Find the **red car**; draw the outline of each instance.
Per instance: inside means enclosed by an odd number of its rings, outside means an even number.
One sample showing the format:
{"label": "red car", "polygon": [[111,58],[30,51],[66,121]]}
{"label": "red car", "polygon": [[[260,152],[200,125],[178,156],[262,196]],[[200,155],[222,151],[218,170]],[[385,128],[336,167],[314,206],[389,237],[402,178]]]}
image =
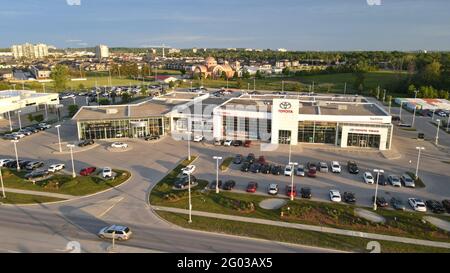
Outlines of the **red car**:
{"label": "red car", "polygon": [[258,164],[259,163],[262,165],[266,164],[266,161],[264,156],[259,156],[258,160]]}
{"label": "red car", "polygon": [[80,171],[80,175],[84,176],[88,176],[94,172],[96,171],[96,167],[88,167],[86,168],[85,168]]}
{"label": "red car", "polygon": [[247,187],[246,191],[249,192],[253,193],[256,192],[258,185],[258,183],[256,182],[249,182],[247,186]]}
{"label": "red car", "polygon": [[316,177],[316,173],[317,173],[316,169],[312,168],[310,168],[309,170],[308,168],[307,176],[310,177]]}
{"label": "red car", "polygon": [[244,143],[244,147],[250,147],[251,145],[251,140],[246,140]]}
{"label": "red car", "polygon": [[291,189],[291,185],[286,185],[286,195],[289,197],[291,197],[291,193],[295,198],[297,196],[297,192],[296,187],[294,184],[292,191]]}

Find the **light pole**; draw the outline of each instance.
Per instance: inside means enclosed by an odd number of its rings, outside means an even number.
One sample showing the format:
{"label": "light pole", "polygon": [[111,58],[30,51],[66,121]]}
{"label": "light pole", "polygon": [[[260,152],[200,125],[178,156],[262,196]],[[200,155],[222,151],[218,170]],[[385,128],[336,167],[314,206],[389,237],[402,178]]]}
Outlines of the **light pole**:
{"label": "light pole", "polygon": [[45,114],[45,121],[49,120],[48,119],[48,111],[47,104],[44,104]]}
{"label": "light pole", "polygon": [[415,119],[416,112],[417,106],[416,102],[418,90],[416,90],[414,91],[415,95],[414,102],[414,106],[413,117],[411,127],[414,127]]}
{"label": "light pole", "polygon": [[3,167],[0,167],[0,180],[2,189],[2,192],[3,198],[7,198],[6,197],[4,186],[2,174],[2,170],[1,169]]}
{"label": "light pole", "polygon": [[18,115],[19,126],[20,130],[22,130],[21,117],[20,118],[21,112],[21,110],[19,110],[17,111]]}
{"label": "light pole", "polygon": [[439,119],[436,120],[437,124],[437,128],[435,140],[435,144],[438,145],[439,133],[439,131],[441,120]]}
{"label": "light pole", "polygon": [[373,206],[373,210],[376,211],[377,209],[377,203],[376,205],[377,195],[378,187],[379,177],[380,173],[384,173],[384,170],[374,169],[374,172],[378,173],[377,174],[376,182],[375,193]]}
{"label": "light pole", "polygon": [[[191,137],[192,133],[190,130],[188,133],[187,131],[188,139],[188,161],[192,160],[191,159],[191,155],[190,142]],[[188,126],[189,128],[189,125]]]}
{"label": "light pole", "polygon": [[419,165],[420,159],[421,151],[425,149],[425,147],[416,147],[416,148],[418,151],[418,156],[416,168],[415,174],[416,180],[418,176],[418,174]]}
{"label": "light pole", "polygon": [[294,188],[294,170],[296,165],[298,165],[298,163],[296,162],[289,162],[289,165],[291,165],[291,187],[290,200],[292,201],[294,200],[294,196],[293,192]]}
{"label": "light pole", "polygon": [[15,152],[16,160],[16,165],[17,171],[20,171],[20,167],[19,162],[17,148],[17,143],[20,141],[16,140],[12,140],[11,142],[13,143]]}
{"label": "light pole", "polygon": [[289,155],[288,162],[291,162],[291,153],[292,151],[291,146],[292,148],[291,142],[291,138],[286,139],[289,141]]}
{"label": "light pole", "polygon": [[435,111],[436,110],[434,107],[432,115],[432,121],[434,121]]}
{"label": "light pole", "polygon": [[60,154],[62,151],[61,142],[60,133],[60,129],[58,129],[62,126],[60,125],[56,125],[55,127],[57,130],[58,139],[59,149]]}
{"label": "light pole", "polygon": [[71,157],[72,169],[72,177],[75,178],[76,176],[74,164],[73,153],[73,148],[76,146],[73,144],[68,144],[67,146],[70,150]]}
{"label": "light pole", "polygon": [[12,124],[10,111],[8,111],[8,117],[9,121],[10,131],[14,130],[12,128]]}
{"label": "light pole", "polygon": [[189,218],[188,223],[192,223],[192,209],[191,192],[191,182],[190,173],[188,173],[188,190],[189,206]]}
{"label": "light pole", "polygon": [[400,104],[399,117],[401,123],[402,110],[402,107],[403,101],[401,101]]}
{"label": "light pole", "polygon": [[219,182],[218,178],[219,164],[219,160],[220,160],[223,158],[218,156],[213,156],[213,159],[217,160],[216,161],[216,193],[219,193]]}

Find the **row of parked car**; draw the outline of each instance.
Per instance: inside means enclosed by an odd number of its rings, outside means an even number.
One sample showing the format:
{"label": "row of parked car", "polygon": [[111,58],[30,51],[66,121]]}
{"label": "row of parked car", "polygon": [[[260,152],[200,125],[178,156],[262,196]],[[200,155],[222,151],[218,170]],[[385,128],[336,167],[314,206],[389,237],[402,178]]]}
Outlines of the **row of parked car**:
{"label": "row of parked car", "polygon": [[50,124],[44,123],[40,123],[36,125],[33,125],[23,128],[19,131],[7,134],[6,134],[2,137],[7,140],[18,140],[31,135],[48,129],[52,127]]}

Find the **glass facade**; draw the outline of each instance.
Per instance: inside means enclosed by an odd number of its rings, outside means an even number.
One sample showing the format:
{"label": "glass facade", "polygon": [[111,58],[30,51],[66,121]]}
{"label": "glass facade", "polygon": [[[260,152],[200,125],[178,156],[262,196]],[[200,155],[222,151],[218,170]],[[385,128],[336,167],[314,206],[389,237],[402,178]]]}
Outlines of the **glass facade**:
{"label": "glass facade", "polygon": [[164,135],[170,131],[170,119],[163,117],[152,117],[148,118],[142,119],[118,120],[83,121],[79,123],[80,129],[80,139],[98,139],[121,138],[131,137],[135,138],[144,137],[150,135]]}
{"label": "glass facade", "polygon": [[300,121],[298,128],[298,142],[318,143],[335,144],[336,142],[336,137],[337,123],[327,122],[304,121]]}
{"label": "glass facade", "polygon": [[271,120],[265,119],[261,119],[245,117],[228,116],[224,116],[222,123],[224,135],[226,137],[231,137],[239,139],[256,139],[269,140],[271,133]]}
{"label": "glass facade", "polygon": [[376,135],[362,134],[349,133],[348,135],[347,146],[359,147],[368,148],[377,148],[377,150],[380,146],[380,135]]}

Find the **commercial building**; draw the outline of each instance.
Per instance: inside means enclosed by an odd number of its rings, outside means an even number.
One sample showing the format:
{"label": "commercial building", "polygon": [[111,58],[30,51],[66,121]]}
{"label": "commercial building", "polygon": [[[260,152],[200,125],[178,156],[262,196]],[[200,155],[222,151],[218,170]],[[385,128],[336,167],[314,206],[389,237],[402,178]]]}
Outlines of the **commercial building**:
{"label": "commercial building", "polygon": [[97,46],[96,47],[96,52],[95,52],[97,60],[98,59],[109,58],[109,48],[105,45],[99,45]]}
{"label": "commercial building", "polygon": [[413,111],[415,107],[418,110],[435,110],[439,109],[444,110],[450,110],[450,101],[449,101],[445,99],[428,99],[416,98],[418,99],[410,98],[396,98],[394,102],[400,105],[400,104],[407,109],[411,111]]}
{"label": "commercial building", "polygon": [[391,149],[392,131],[391,116],[384,109],[360,96],[282,95],[251,95],[245,94],[231,98],[212,97],[208,93],[200,94],[173,92],[140,104],[121,106],[83,107],[74,117],[78,125],[79,139],[94,138],[137,137],[151,134],[165,135],[169,133],[176,134],[189,131],[204,135],[206,139],[250,139],[275,144],[304,144],[311,143],[345,147],[359,147],[386,150]]}
{"label": "commercial building", "polygon": [[43,110],[52,110],[57,108],[59,104],[59,97],[57,93],[37,93],[36,91],[26,90],[5,90],[0,92],[0,119],[4,118],[8,118],[15,115],[20,109],[21,115],[25,114],[32,113]]}
{"label": "commercial building", "polygon": [[46,79],[50,78],[51,72],[50,70],[39,66],[37,66],[32,65],[29,69],[31,73],[37,80],[42,79]]}
{"label": "commercial building", "polygon": [[26,44],[16,45],[12,45],[11,50],[12,54],[15,59],[25,58],[30,59],[39,59],[48,56],[48,46],[45,44],[40,44],[32,45],[34,44],[24,43]]}

